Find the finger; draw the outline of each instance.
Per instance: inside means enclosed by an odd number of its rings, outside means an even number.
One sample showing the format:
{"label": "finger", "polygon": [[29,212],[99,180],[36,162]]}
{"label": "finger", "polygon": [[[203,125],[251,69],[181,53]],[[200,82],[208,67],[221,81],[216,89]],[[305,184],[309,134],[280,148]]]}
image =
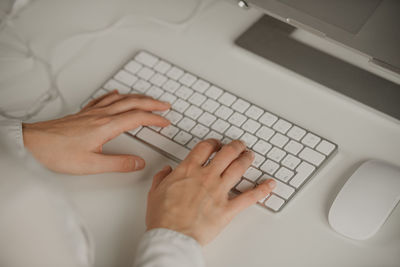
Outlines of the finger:
{"label": "finger", "polygon": [[157,188],[160,183],[161,183],[163,179],[169,175],[172,171],[172,170],[171,166],[168,165],[166,166],[154,176],[151,188],[150,190],[153,190]]}
{"label": "finger", "polygon": [[198,143],[192,150],[184,160],[182,164],[188,163],[189,162],[197,164],[201,166],[206,163],[209,158],[210,158],[211,154],[217,151],[221,148],[221,144],[219,140],[213,139],[208,139]]}
{"label": "finger", "polygon": [[138,109],[148,111],[160,111],[169,109],[171,105],[169,103],[160,101],[150,98],[128,97],[127,98],[117,101],[107,107],[109,113],[112,114],[116,114],[124,112],[131,110]]}
{"label": "finger", "polygon": [[245,172],[250,166],[254,159],[254,154],[253,152],[249,150],[245,150],[242,154],[229,165],[222,175],[222,177],[224,188],[225,186],[228,192],[241,178]]}
{"label": "finger", "polygon": [[111,91],[97,98],[92,100],[81,109],[81,111],[83,111],[93,106],[100,101],[110,95],[114,94],[118,94],[118,91],[116,90],[112,90],[114,91]]}
{"label": "finger", "polygon": [[131,130],[136,128],[140,126],[154,126],[165,127],[170,124],[169,120],[157,114],[152,114],[154,113],[138,110],[133,110],[135,111],[130,111],[116,115],[112,116],[112,119],[108,125],[111,135],[110,137],[112,138],[122,133],[123,132]]}
{"label": "finger", "polygon": [[94,153],[91,158],[90,163],[90,173],[118,172],[130,172],[140,170],[145,167],[145,161],[141,158],[137,156],[133,155],[120,155],[114,154],[110,155],[100,154]]}
{"label": "finger", "polygon": [[113,94],[106,96],[106,97],[99,101],[93,106],[98,108],[102,107],[105,107],[112,104],[117,101],[122,100],[120,99],[126,98],[126,95],[117,94]]}
{"label": "finger", "polygon": [[245,192],[231,200],[230,200],[228,208],[228,212],[230,212],[233,216],[237,214],[248,207],[254,204],[258,201],[262,199],[269,194],[270,194],[275,187],[276,186],[276,182],[272,179],[268,179],[261,184],[254,188]]}
{"label": "finger", "polygon": [[214,169],[217,173],[222,173],[232,162],[234,160],[243,152],[246,148],[245,144],[241,141],[239,140],[235,140],[222,147],[220,151],[216,153],[215,157],[212,160],[209,165],[209,169],[210,168]]}

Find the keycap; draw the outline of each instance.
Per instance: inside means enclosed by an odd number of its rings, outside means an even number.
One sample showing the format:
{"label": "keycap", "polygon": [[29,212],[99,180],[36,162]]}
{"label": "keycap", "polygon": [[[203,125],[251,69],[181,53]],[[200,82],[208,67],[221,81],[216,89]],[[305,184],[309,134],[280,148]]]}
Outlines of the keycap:
{"label": "keycap", "polygon": [[311,174],[315,171],[316,168],[310,164],[304,161],[300,163],[300,164],[296,169],[296,175],[290,180],[289,184],[295,187],[295,188],[299,188],[304,182],[307,178],[309,178]]}
{"label": "keycap", "polygon": [[181,98],[186,100],[192,95],[194,91],[191,89],[185,86],[181,86],[175,93],[175,95]]}
{"label": "keycap", "polygon": [[199,79],[193,84],[192,89],[193,89],[198,92],[203,93],[210,87],[210,83],[207,82],[201,79]]}
{"label": "keycap", "polygon": [[117,89],[119,93],[124,94],[128,94],[131,90],[131,88],[113,79],[111,79],[104,85],[104,89],[111,91]]}
{"label": "keycap", "polygon": [[270,208],[275,211],[277,211],[281,208],[285,201],[281,198],[275,195],[271,195],[265,202],[264,205]]}
{"label": "keycap", "polygon": [[256,143],[258,139],[253,135],[250,134],[246,132],[240,137],[240,140],[244,141],[247,147],[250,148]]}
{"label": "keycap", "polygon": [[222,105],[214,112],[214,116],[215,115],[220,118],[224,120],[227,120],[229,116],[233,113],[233,110],[223,105]]}
{"label": "keycap", "polygon": [[204,126],[200,124],[198,124],[191,130],[191,134],[192,134],[198,137],[198,138],[202,138],[209,132],[209,128]]}
{"label": "keycap", "polygon": [[289,138],[279,133],[276,133],[271,139],[269,142],[274,145],[280,148],[282,148],[289,140]]}
{"label": "keycap", "polygon": [[136,137],[146,142],[147,143],[155,146],[162,150],[167,152],[174,157],[178,158],[179,160],[183,160],[187,156],[190,151],[186,148],[174,142],[158,133],[155,132],[145,127],[139,131],[136,135]]}
{"label": "keycap", "polygon": [[253,168],[254,167],[249,167],[243,175],[246,178],[254,182],[262,175],[262,172],[257,169]]}
{"label": "keycap", "polygon": [[301,141],[300,140],[306,133],[307,132],[303,129],[297,126],[293,126],[289,131],[287,134],[290,137],[297,141]]}
{"label": "keycap", "polygon": [[245,113],[247,116],[255,120],[256,120],[262,115],[264,111],[260,108],[256,106],[252,105],[250,107]]}
{"label": "keycap", "polygon": [[283,158],[286,154],[287,153],[282,150],[276,147],[273,147],[268,154],[267,157],[270,158],[279,163]]}
{"label": "keycap", "polygon": [[140,79],[133,85],[133,89],[141,93],[145,93],[151,86],[152,85],[148,82],[141,79]]}
{"label": "keycap", "polygon": [[155,99],[157,99],[165,92],[158,87],[154,86],[152,86],[147,92],[146,90],[146,95],[150,96]]}
{"label": "keycap", "polygon": [[171,92],[169,93],[174,93],[180,86],[180,84],[179,83],[171,79],[164,83],[165,84],[161,87],[165,90]]}
{"label": "keycap", "polygon": [[158,58],[146,52],[140,52],[135,58],[135,60],[149,67],[153,67],[158,61]]}
{"label": "keycap", "polygon": [[143,67],[142,64],[141,64],[137,62],[132,60],[133,61],[131,61],[127,64],[125,65],[124,69],[128,71],[133,74],[135,74]]}
{"label": "keycap", "polygon": [[187,109],[186,110],[184,114],[192,119],[196,120],[203,112],[201,109],[196,106],[192,105]]}
{"label": "keycap", "polygon": [[153,70],[147,67],[143,67],[137,74],[137,76],[145,80],[149,80],[155,73]]}
{"label": "keycap", "polygon": [[205,110],[211,113],[212,113],[221,105],[215,101],[211,99],[207,99],[203,104],[201,107]]}
{"label": "keycap", "polygon": [[322,140],[320,144],[317,146],[316,150],[326,155],[327,156],[329,156],[335,148],[335,145],[325,140]]}
{"label": "keycap", "polygon": [[321,138],[311,133],[307,133],[301,141],[301,143],[302,143],[312,148],[314,148],[321,140]]}
{"label": "keycap", "polygon": [[193,128],[196,123],[195,121],[189,118],[185,117],[182,120],[181,119],[177,125],[179,128],[184,130],[188,132]]}
{"label": "keycap", "polygon": [[256,136],[257,136],[262,139],[266,141],[268,141],[275,133],[275,131],[268,127],[264,126],[263,126],[257,131]]}
{"label": "keycap", "polygon": [[176,127],[172,125],[169,125],[165,127],[159,132],[163,135],[171,139],[179,132],[179,129]]}
{"label": "keycap", "polygon": [[213,139],[222,140],[223,136],[220,134],[214,131],[210,131],[205,138],[206,139]]}
{"label": "keycap", "polygon": [[189,102],[198,106],[202,106],[201,105],[207,98],[203,95],[198,93],[198,92],[194,92],[196,93],[192,94],[188,100],[188,102]]}
{"label": "keycap", "polygon": [[261,154],[261,155],[265,155],[271,148],[273,146],[267,142],[263,140],[260,140],[251,148],[255,151]]}
{"label": "keycap", "polygon": [[195,138],[192,138],[190,142],[186,145],[189,149],[192,149],[196,146],[195,145],[201,141],[199,138],[193,137]]}
{"label": "keycap", "polygon": [[288,182],[292,176],[293,178],[294,172],[284,167],[282,167],[275,173],[275,177],[279,179],[284,182]]}
{"label": "keycap", "polygon": [[223,90],[215,86],[211,86],[205,93],[205,95],[215,100],[223,93]]}
{"label": "keycap", "polygon": [[290,154],[289,154],[282,160],[281,164],[286,167],[292,170],[294,170],[298,165],[301,161],[300,159]]}
{"label": "keycap", "polygon": [[237,112],[233,113],[229,118],[228,121],[236,126],[240,127],[246,120],[247,119],[246,116],[243,115]]}
{"label": "keycap", "polygon": [[253,134],[257,131],[260,126],[261,126],[260,123],[257,122],[251,119],[248,119],[242,126],[242,128],[249,132]]}
{"label": "keycap", "polygon": [[278,117],[268,112],[266,112],[260,117],[259,121],[263,124],[269,127],[270,127],[277,121]]}
{"label": "keycap", "polygon": [[220,133],[222,133],[229,127],[229,123],[228,123],[223,120],[220,119],[216,119],[218,120],[214,122],[211,127],[212,129]]}
{"label": "keycap", "polygon": [[161,74],[157,73],[156,73],[149,81],[153,84],[159,87],[161,87],[168,79],[167,77]]}
{"label": "keycap", "polygon": [[[296,190],[292,187],[276,179],[274,179],[276,182],[276,186],[272,192],[286,200],[290,198],[293,194],[295,191]],[[262,178],[259,180],[263,180],[263,176]],[[269,178],[265,178],[265,180],[267,179]]]}
{"label": "keycap", "polygon": [[173,104],[177,98],[177,97],[167,92],[165,92],[160,98],[159,96],[159,100],[162,101],[167,102],[171,104]]}
{"label": "keycap", "polygon": [[309,162],[315,165],[315,166],[319,166],[326,157],[322,154],[318,152],[307,147],[305,147],[299,154],[299,156],[300,158]]}
{"label": "keycap", "polygon": [[273,129],[275,129],[275,130],[284,134],[292,127],[292,124],[282,119],[280,119],[273,125]]}
{"label": "keycap", "polygon": [[160,73],[163,74],[164,74],[171,68],[171,64],[162,60],[161,60],[154,66],[154,70],[155,70]]}
{"label": "keycap", "polygon": [[261,164],[265,161],[265,157],[264,157],[257,153],[254,153],[254,159],[252,163],[252,165],[256,167],[257,168],[259,168]]}
{"label": "keycap", "polygon": [[131,74],[124,70],[120,70],[114,77],[115,79],[121,82],[130,87],[139,79],[137,77]]}
{"label": "keycap", "polygon": [[239,127],[234,126],[231,126],[225,133],[225,135],[232,139],[239,139],[240,137],[244,132],[243,130],[238,128]]}
{"label": "keycap", "polygon": [[173,103],[172,108],[181,113],[183,113],[190,105],[189,103],[181,99],[178,99]]}
{"label": "keycap", "polygon": [[218,103],[219,102],[227,106],[231,106],[234,101],[235,101],[237,97],[227,92],[223,93],[218,99]]}
{"label": "keycap", "polygon": [[184,131],[181,131],[172,139],[183,145],[185,145],[192,137],[193,136],[188,133]]}
{"label": "keycap", "polygon": [[237,99],[233,104],[232,106],[232,110],[233,108],[234,110],[239,112],[242,113],[250,106],[250,102],[249,104],[248,102],[241,99]]}
{"label": "keycap", "polygon": [[171,68],[166,74],[166,76],[172,79],[177,81],[184,73],[185,72],[181,69],[175,66]]}
{"label": "keycap", "polygon": [[265,161],[260,168],[263,171],[271,175],[273,175],[278,168],[279,168],[279,164],[269,159]]}
{"label": "keycap", "polygon": [[197,79],[197,77],[189,73],[185,73],[179,80],[180,83],[189,87],[192,86]]}
{"label": "keycap", "polygon": [[290,140],[284,148],[284,150],[295,155],[296,155],[301,151],[304,146],[296,141]]}
{"label": "keycap", "polygon": [[206,126],[210,126],[216,119],[217,118],[213,115],[207,112],[204,113],[199,117],[198,121]]}
{"label": "keycap", "polygon": [[235,189],[240,192],[245,192],[252,189],[255,185],[247,180],[246,179],[242,179],[239,183],[240,184],[236,185]]}
{"label": "keycap", "polygon": [[168,112],[165,116],[165,118],[169,120],[172,124],[176,124],[184,117],[181,114],[175,111],[172,110]]}

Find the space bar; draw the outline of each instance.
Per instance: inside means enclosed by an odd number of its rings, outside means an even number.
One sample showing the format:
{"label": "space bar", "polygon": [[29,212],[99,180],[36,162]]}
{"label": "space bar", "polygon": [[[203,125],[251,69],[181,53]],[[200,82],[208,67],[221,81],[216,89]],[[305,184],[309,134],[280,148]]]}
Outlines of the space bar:
{"label": "space bar", "polygon": [[156,147],[169,154],[181,160],[185,159],[185,158],[188,154],[191,151],[186,148],[157,133],[152,130],[148,128],[142,128],[136,135],[136,137],[142,140],[151,145]]}

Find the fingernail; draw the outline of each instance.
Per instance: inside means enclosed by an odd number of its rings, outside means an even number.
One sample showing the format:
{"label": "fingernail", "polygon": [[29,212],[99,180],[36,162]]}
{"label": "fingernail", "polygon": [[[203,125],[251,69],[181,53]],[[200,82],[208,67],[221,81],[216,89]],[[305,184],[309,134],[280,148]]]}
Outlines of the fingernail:
{"label": "fingernail", "polygon": [[267,181],[267,186],[268,184],[269,188],[274,189],[276,186],[276,181],[272,179],[271,179]]}
{"label": "fingernail", "polygon": [[145,161],[142,159],[135,159],[135,169],[138,170],[143,169],[145,165]]}

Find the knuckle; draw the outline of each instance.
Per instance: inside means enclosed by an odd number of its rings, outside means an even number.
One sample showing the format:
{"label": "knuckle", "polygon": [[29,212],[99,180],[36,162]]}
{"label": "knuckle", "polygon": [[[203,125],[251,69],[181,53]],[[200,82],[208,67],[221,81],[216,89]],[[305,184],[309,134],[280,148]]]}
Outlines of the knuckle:
{"label": "knuckle", "polygon": [[110,123],[112,119],[111,117],[103,116],[98,116],[93,119],[93,124],[96,126],[102,126],[106,125]]}
{"label": "knuckle", "polygon": [[214,146],[211,140],[205,140],[203,141],[202,141],[197,144],[197,148],[200,150],[209,150],[214,148]]}
{"label": "knuckle", "polygon": [[126,171],[130,171],[135,169],[135,163],[133,162],[136,162],[128,157],[125,158],[121,159],[121,164],[120,166],[121,170]]}

